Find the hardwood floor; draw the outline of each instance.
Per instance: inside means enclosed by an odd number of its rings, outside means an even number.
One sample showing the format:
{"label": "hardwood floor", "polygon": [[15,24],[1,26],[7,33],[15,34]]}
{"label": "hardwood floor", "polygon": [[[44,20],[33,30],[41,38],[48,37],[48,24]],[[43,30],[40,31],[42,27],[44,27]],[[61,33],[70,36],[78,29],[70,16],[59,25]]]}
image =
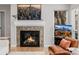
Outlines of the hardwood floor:
{"label": "hardwood floor", "polygon": [[17,47],[15,48],[11,48],[10,51],[29,51],[33,52],[38,51],[42,51],[47,50],[45,48],[41,48],[35,47]]}
{"label": "hardwood floor", "polygon": [[48,48],[44,48],[32,47],[18,47],[14,48],[11,48],[10,50],[10,54],[15,55],[20,55],[18,54],[22,55],[24,54],[27,55],[48,55]]}

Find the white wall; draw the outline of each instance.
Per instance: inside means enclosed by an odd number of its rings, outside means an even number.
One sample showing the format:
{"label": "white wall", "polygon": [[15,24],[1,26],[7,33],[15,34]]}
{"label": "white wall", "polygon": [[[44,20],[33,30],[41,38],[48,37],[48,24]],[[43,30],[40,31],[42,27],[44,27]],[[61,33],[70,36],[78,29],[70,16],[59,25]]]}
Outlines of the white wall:
{"label": "white wall", "polygon": [[[54,11],[57,10],[67,10],[69,13],[69,7],[71,6],[67,5],[57,4],[59,5],[42,5],[43,11],[42,9],[43,13],[43,19],[45,22],[45,31],[44,36],[45,34],[45,40],[44,38],[45,42],[46,43],[44,43],[46,48],[47,46],[48,48],[48,46],[53,44],[54,42]],[[68,19],[69,19],[69,18],[68,17]]]}
{"label": "white wall", "polygon": [[[54,42],[54,10],[67,10],[69,13],[69,7],[71,6],[62,4],[54,5],[49,4],[51,5],[46,4],[44,5],[42,5],[41,9],[42,7],[42,20],[40,21],[19,21],[16,19],[12,17],[12,15],[17,15],[17,9],[16,5],[11,5],[11,43],[12,45],[10,46],[15,47],[16,47],[17,42],[16,39],[16,26],[44,26],[44,47],[48,47],[48,46],[53,44]],[[68,18],[69,20],[69,17]]]}
{"label": "white wall", "polygon": [[70,5],[71,7],[70,6],[71,9],[78,8],[79,8],[79,4],[72,4]]}
{"label": "white wall", "polygon": [[10,23],[10,5],[3,4],[1,5],[0,3],[0,11],[4,11],[5,13],[5,23],[4,21],[5,28],[4,26],[5,32],[5,36],[10,36],[10,26],[11,28]]}

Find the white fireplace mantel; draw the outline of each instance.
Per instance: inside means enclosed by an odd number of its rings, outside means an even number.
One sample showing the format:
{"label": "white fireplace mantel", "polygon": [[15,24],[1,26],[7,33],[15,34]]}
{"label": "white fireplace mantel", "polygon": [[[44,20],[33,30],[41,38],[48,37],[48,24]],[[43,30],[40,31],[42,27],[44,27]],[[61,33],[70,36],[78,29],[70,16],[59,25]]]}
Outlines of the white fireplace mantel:
{"label": "white fireplace mantel", "polygon": [[[43,21],[34,21],[36,22],[32,21],[15,21],[13,22],[12,23],[12,28],[10,29],[12,29],[11,33],[12,31],[11,38],[11,47],[16,47],[17,45],[17,41],[16,36],[17,34],[16,35],[17,31],[16,33],[17,27],[18,26],[27,26],[25,27],[30,26],[40,26],[45,27],[45,25]],[[40,24],[40,22],[41,22],[41,23]]]}
{"label": "white fireplace mantel", "polygon": [[15,26],[45,26],[45,22],[43,21],[16,21],[14,22]]}

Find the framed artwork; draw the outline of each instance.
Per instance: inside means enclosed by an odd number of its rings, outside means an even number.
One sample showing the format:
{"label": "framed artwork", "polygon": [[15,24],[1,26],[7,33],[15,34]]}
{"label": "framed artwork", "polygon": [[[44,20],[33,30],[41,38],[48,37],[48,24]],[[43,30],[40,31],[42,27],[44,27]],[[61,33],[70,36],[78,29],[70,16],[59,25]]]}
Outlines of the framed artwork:
{"label": "framed artwork", "polygon": [[18,20],[41,20],[41,5],[39,4],[18,4],[17,7],[17,14]]}
{"label": "framed artwork", "polygon": [[56,25],[54,26],[55,30],[54,35],[57,36],[68,37],[66,36],[71,37],[72,35],[72,25]]}
{"label": "framed artwork", "polygon": [[66,24],[67,18],[67,11],[54,11],[54,17],[55,25]]}

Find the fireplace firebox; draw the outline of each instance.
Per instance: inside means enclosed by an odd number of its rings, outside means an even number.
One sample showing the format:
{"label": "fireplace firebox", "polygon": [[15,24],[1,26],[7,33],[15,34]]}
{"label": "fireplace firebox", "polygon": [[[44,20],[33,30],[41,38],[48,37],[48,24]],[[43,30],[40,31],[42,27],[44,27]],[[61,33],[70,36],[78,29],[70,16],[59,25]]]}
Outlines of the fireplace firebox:
{"label": "fireplace firebox", "polygon": [[20,47],[40,47],[40,31],[20,31]]}
{"label": "fireplace firebox", "polygon": [[17,26],[16,29],[17,34],[16,32],[17,35],[16,36],[17,43],[17,47],[44,47],[44,27],[42,26]]}

